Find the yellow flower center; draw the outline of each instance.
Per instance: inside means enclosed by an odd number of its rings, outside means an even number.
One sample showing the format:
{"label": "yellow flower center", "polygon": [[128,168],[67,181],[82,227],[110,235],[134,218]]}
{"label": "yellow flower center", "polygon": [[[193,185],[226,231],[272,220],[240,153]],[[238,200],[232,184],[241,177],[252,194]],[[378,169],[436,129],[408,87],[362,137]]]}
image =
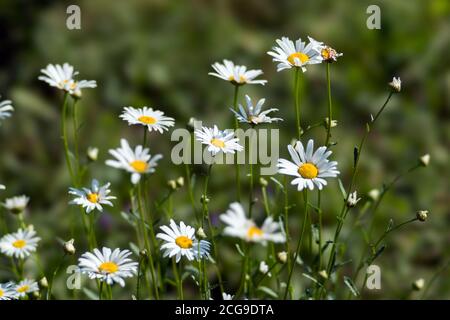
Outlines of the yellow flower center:
{"label": "yellow flower center", "polygon": [[230,80],[228,81],[240,83],[244,83],[248,80],[242,75],[239,76],[239,81],[236,81],[235,77],[234,76],[230,76],[228,79]]}
{"label": "yellow flower center", "polygon": [[224,140],[223,142],[222,140],[215,138],[214,138],[209,142],[214,146],[220,148],[224,148],[225,146]]}
{"label": "yellow flower center", "polygon": [[141,160],[136,160],[132,162],[131,161],[130,165],[133,169],[140,173],[142,173],[146,171],[148,167],[148,164],[145,162]]}
{"label": "yellow flower center", "polygon": [[141,116],[137,119],[141,122],[148,125],[149,124],[154,124],[158,121],[153,117],[149,116]]}
{"label": "yellow flower center", "polygon": [[293,65],[295,65],[295,59],[299,59],[302,64],[307,63],[305,62],[309,61],[309,57],[305,54],[301,52],[297,52],[288,56],[287,60]]}
{"label": "yellow flower center", "polygon": [[247,232],[247,236],[250,238],[252,238],[256,236],[261,236],[263,235],[263,231],[259,228],[255,226],[251,226],[248,230]]}
{"label": "yellow flower center", "polygon": [[298,172],[303,178],[308,179],[312,179],[317,177],[319,172],[317,167],[314,164],[310,163],[304,163],[299,167]]}
{"label": "yellow flower center", "polygon": [[191,239],[186,236],[180,236],[175,239],[175,242],[180,248],[187,249],[191,248],[193,245],[193,243]]}
{"label": "yellow flower center", "polygon": [[87,200],[91,202],[92,203],[97,203],[98,201],[98,199],[99,197],[97,193],[91,193],[87,195]]}
{"label": "yellow flower center", "polygon": [[330,59],[330,53],[331,53],[329,49],[325,48],[321,50],[321,55],[324,60],[326,60]]}
{"label": "yellow flower center", "polygon": [[69,87],[70,87],[71,90],[74,90],[77,86],[77,82],[72,82]]}
{"label": "yellow flower center", "polygon": [[24,247],[25,247],[26,243],[26,241],[21,239],[17,240],[12,243],[13,247],[20,249]]}
{"label": "yellow flower center", "polygon": [[0,298],[4,295],[4,291],[0,289]]}
{"label": "yellow flower center", "polygon": [[104,272],[110,274],[110,273],[114,273],[118,271],[118,266],[116,263],[112,262],[103,262],[98,268],[100,272]]}
{"label": "yellow flower center", "polygon": [[18,289],[17,287],[17,292],[22,293],[27,292],[29,290],[29,286],[28,285],[24,285],[20,287]]}

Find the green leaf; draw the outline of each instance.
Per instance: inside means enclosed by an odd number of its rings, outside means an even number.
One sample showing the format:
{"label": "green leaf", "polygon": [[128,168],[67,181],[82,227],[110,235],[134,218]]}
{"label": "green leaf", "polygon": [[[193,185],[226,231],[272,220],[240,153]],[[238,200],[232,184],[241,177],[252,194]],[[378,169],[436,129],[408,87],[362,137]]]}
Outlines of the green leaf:
{"label": "green leaf", "polygon": [[82,289],[85,295],[91,300],[98,300],[98,296],[97,293],[96,293],[89,289],[85,287]]}
{"label": "green leaf", "polygon": [[338,178],[338,184],[341,192],[344,199],[345,200],[347,199],[347,195],[341,179]]}
{"label": "green leaf", "polygon": [[264,286],[259,286],[257,290],[260,291],[273,298],[276,299],[278,298],[278,296],[276,292],[269,288]]}
{"label": "green leaf", "polygon": [[140,252],[140,248],[133,242],[129,242],[129,246],[133,253],[134,253],[139,256]]}
{"label": "green leaf", "polygon": [[359,292],[351,278],[344,276],[344,281],[345,285],[346,285],[354,296],[359,296]]}
{"label": "green leaf", "polygon": [[394,226],[394,222],[393,219],[390,219],[385,232],[386,232],[386,233],[391,231],[392,227]]}
{"label": "green leaf", "polygon": [[242,257],[245,257],[245,255],[243,251],[241,249],[239,245],[239,244],[236,243],[235,245],[238,252]]}

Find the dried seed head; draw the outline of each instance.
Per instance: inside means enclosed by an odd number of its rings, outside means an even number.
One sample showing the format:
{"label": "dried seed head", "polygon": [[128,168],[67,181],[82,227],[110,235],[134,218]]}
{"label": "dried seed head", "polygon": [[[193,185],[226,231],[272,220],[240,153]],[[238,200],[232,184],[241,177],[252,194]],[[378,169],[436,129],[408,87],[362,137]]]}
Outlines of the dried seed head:
{"label": "dried seed head", "polygon": [[357,191],[354,191],[352,194],[351,192],[347,200],[347,207],[351,208],[356,206],[356,204],[362,199],[357,197]]}
{"label": "dried seed head", "polygon": [[422,222],[425,222],[426,221],[428,217],[428,213],[430,213],[426,210],[419,210],[416,214],[417,219]]}
{"label": "dried seed head", "polygon": [[396,92],[400,92],[401,90],[401,81],[400,77],[396,78],[397,77],[393,77],[393,79],[390,83],[389,81],[389,86]]}
{"label": "dried seed head", "polygon": [[68,255],[74,255],[76,251],[76,249],[74,245],[74,239],[70,239],[70,240],[64,243],[63,246],[64,252]]}
{"label": "dried seed head", "polygon": [[419,159],[420,164],[424,167],[427,167],[429,165],[430,159],[431,158],[429,154],[424,154],[426,155],[421,156]]}

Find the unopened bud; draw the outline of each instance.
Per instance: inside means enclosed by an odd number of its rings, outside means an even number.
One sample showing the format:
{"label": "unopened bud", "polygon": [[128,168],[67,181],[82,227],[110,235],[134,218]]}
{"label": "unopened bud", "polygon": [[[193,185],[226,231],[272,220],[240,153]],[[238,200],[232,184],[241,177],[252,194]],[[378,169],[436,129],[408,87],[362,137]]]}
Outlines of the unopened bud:
{"label": "unopened bud", "polygon": [[88,160],[93,162],[97,160],[98,158],[99,149],[95,147],[88,147],[87,152],[87,156]]}
{"label": "unopened bud", "polygon": [[380,191],[377,189],[373,189],[369,191],[367,195],[368,195],[369,198],[373,201],[377,201],[380,195]]}
{"label": "unopened bud", "polygon": [[184,177],[180,177],[176,179],[176,183],[179,188],[183,187],[184,185]]}
{"label": "unopened bud", "polygon": [[[325,127],[328,128],[329,128],[330,122],[328,117],[327,116],[324,120]],[[338,121],[336,120],[331,120],[331,128],[337,127],[338,123]]]}
{"label": "unopened bud", "polygon": [[389,86],[396,92],[400,92],[401,90],[401,81],[400,77],[396,78],[397,77],[393,77],[393,79],[390,83],[389,81]]}
{"label": "unopened bud", "polygon": [[265,178],[261,177],[260,176],[259,182],[262,187],[266,187],[268,186],[268,182]]}
{"label": "unopened bud", "polygon": [[175,180],[170,180],[167,182],[167,186],[172,190],[176,190],[177,189],[177,185]]}
{"label": "unopened bud", "polygon": [[328,279],[328,274],[326,270],[322,270],[317,273],[324,279]]}
{"label": "unopened bud", "polygon": [[148,257],[148,253],[146,249],[141,249],[143,250],[140,250],[139,254],[141,258],[146,258]]}
{"label": "unopened bud", "polygon": [[288,258],[287,252],[283,251],[282,251],[277,254],[277,259],[278,257],[279,262],[283,264],[287,262],[287,258]]}
{"label": "unopened bud", "polygon": [[419,159],[419,161],[422,166],[427,167],[429,165],[430,159],[431,158],[429,154],[426,154],[422,156]]}
{"label": "unopened bud", "polygon": [[416,214],[417,219],[422,222],[425,222],[426,221],[428,217],[428,213],[430,213],[426,210],[419,210]]}
{"label": "unopened bud", "polygon": [[203,228],[200,227],[197,231],[197,236],[202,239],[206,239],[207,237],[207,236]]}
{"label": "unopened bud", "polygon": [[413,290],[419,291],[422,290],[425,284],[425,280],[422,278],[421,278],[417,280],[412,283],[412,286]]}
{"label": "unopened bud", "polygon": [[202,202],[200,203],[205,203],[205,204],[209,203],[210,200],[207,196],[203,195],[202,195],[200,201]]}
{"label": "unopened bud", "polygon": [[76,251],[76,249],[74,245],[74,239],[70,239],[70,240],[64,243],[63,246],[64,252],[69,255],[74,255]]}
{"label": "unopened bud", "polygon": [[48,286],[48,281],[46,277],[44,277],[40,279],[39,282],[39,286],[42,288],[47,288]]}
{"label": "unopened bud", "polygon": [[357,191],[354,191],[352,194],[351,192],[347,200],[347,207],[351,208],[356,206],[356,204],[362,199],[357,197]]}

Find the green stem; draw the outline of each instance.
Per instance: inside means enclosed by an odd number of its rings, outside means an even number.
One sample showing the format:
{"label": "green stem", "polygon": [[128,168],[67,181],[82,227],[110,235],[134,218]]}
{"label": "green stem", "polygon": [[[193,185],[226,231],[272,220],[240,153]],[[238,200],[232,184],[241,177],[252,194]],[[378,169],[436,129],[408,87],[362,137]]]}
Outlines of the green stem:
{"label": "green stem", "polygon": [[326,63],[327,67],[326,68],[327,86],[328,94],[328,116],[327,133],[325,145],[327,148],[331,137],[332,116],[332,107],[331,88],[330,69],[330,63]]}
{"label": "green stem", "polygon": [[[235,169],[236,189],[236,197],[238,202],[242,201],[241,200],[241,190],[240,173],[240,169],[238,161],[238,155],[236,151],[234,159],[235,161]],[[239,85],[235,85],[233,101],[233,107],[235,112],[239,111],[238,110],[238,105],[237,101],[238,99]],[[234,115],[234,123],[235,130],[236,132],[239,128],[239,123],[236,117]]]}
{"label": "green stem", "polygon": [[68,103],[67,104],[68,97],[68,93],[65,93],[61,116],[61,130],[63,138],[64,148],[66,163],[72,182],[72,184],[76,182],[70,158],[70,155],[68,142],[66,128],[67,109]]}
{"label": "green stem", "polygon": [[249,142],[249,165],[250,169],[249,176],[249,182],[250,186],[249,191],[249,217],[251,220],[252,216],[252,211],[254,199],[253,193],[254,195],[254,182],[253,163],[253,159],[252,161],[253,155],[252,139],[253,137],[254,130],[252,127]]}
{"label": "green stem", "polygon": [[54,281],[54,279],[56,275],[63,263],[66,256],[66,254],[64,254],[62,258],[58,264],[51,277],[48,287],[47,291],[46,300],[50,300],[51,299],[51,295]]}
{"label": "green stem", "polygon": [[99,300],[102,300],[102,296],[104,283],[103,281],[100,282],[99,291],[99,296],[98,294]]}
{"label": "green stem", "polygon": [[385,102],[379,110],[375,116],[372,121],[372,124],[375,123],[378,118],[381,114],[387,105],[391,98],[394,92],[392,91],[391,90]]}
{"label": "green stem", "polygon": [[296,262],[301,249],[305,231],[308,218],[308,190],[304,189],[303,193],[304,199],[304,217],[303,222],[301,226],[301,232],[297,245],[293,261],[293,265],[290,269],[287,282],[286,285],[286,289],[284,295],[284,300],[288,299],[287,298],[287,295],[290,289],[289,289],[293,271],[295,268]]}
{"label": "green stem", "polygon": [[74,174],[76,174],[77,179],[76,183],[77,185],[81,184],[80,167],[79,160],[79,156],[78,135],[78,125],[77,114],[77,110],[76,106],[78,99],[73,100],[72,108],[73,128],[74,148],[75,162],[75,166],[74,164],[75,169]]}
{"label": "green stem", "polygon": [[300,68],[296,66],[295,70],[294,81],[294,98],[295,104],[296,122],[298,139],[300,140],[301,136],[301,126],[300,113],[299,94],[299,84]]}

